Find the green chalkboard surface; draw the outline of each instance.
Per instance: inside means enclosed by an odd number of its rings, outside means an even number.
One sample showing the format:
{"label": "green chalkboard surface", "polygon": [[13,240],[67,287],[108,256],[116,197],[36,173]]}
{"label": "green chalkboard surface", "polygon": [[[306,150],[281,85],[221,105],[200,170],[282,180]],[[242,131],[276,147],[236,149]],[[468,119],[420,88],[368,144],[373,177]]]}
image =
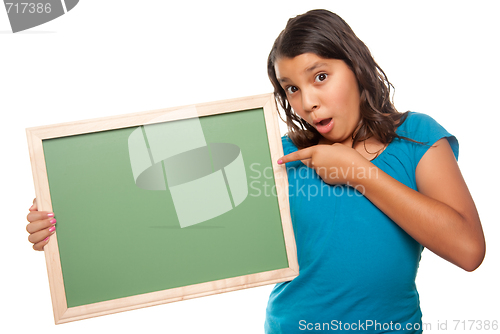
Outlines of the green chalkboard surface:
{"label": "green chalkboard surface", "polygon": [[[208,143],[233,143],[241,148],[249,182],[249,194],[242,204],[230,211],[196,225],[181,229],[169,191],[146,190],[136,187],[131,170],[127,140],[134,128],[127,128],[53,139],[43,140],[49,184],[54,211],[57,215],[57,233],[68,307],[76,306],[193,284],[288,267],[277,199],[269,189],[275,185],[273,177],[263,173],[266,168],[272,168],[262,108],[240,113],[229,113],[199,118]],[[241,217],[253,217],[248,220]]]}
{"label": "green chalkboard surface", "polygon": [[[189,286],[202,286],[208,282],[218,282],[215,293],[292,279],[298,272],[293,237],[283,229],[291,230],[288,206],[279,202],[279,181],[284,175],[276,173],[273,161],[281,152],[274,152],[281,144],[278,137],[270,140],[267,109],[263,106],[228,112],[213,112],[198,118],[206,145],[183,155],[182,165],[164,160],[155,164],[153,145],[177,149],[186,134],[177,137],[167,128],[173,139],[156,138],[151,134],[155,131],[163,136],[160,122],[155,127],[138,125],[121,127],[114,126],[107,130],[85,131],[76,134],[59,136],[48,135],[40,139],[51,207],[57,218],[57,248],[47,258],[50,276],[50,263],[55,262],[60,270],[63,283],[62,292],[54,306],[64,308],[55,319],[57,323],[151,305],[131,297]],[[218,170],[220,182],[211,184],[205,188],[189,178],[190,173],[196,174],[193,180],[205,175],[207,180]],[[203,211],[211,210],[213,201],[229,198],[222,211],[204,217]],[[74,309],[82,312],[63,321],[65,311]],[[131,147],[138,139],[144,153],[135,153]],[[168,126],[179,124],[186,127],[185,119],[168,121]],[[273,274],[293,267],[294,271],[280,277]],[[106,303],[115,300],[125,300],[126,307]],[[175,183],[171,177],[185,171],[185,175]],[[181,193],[173,187],[174,183],[188,188]],[[206,156],[206,164],[198,163],[197,156]],[[201,289],[190,297],[210,294]],[[252,274],[266,273],[263,279],[254,279]],[[144,170],[151,172],[147,179],[139,175]],[[237,157],[231,167],[222,165]],[[88,305],[96,305],[96,311],[88,311]],[[244,277],[236,283],[227,279]],[[226,160],[218,163],[218,154]],[[142,154],[146,162],[138,161]],[[37,151],[35,143],[30,151]]]}

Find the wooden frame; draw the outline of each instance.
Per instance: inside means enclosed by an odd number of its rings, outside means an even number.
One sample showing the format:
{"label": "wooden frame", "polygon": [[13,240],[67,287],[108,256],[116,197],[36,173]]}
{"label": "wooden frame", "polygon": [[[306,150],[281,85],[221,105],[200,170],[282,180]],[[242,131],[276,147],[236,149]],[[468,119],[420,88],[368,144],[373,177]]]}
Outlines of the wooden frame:
{"label": "wooden frame", "polygon": [[[294,236],[291,223],[288,199],[288,184],[285,167],[272,163],[276,184],[276,189],[289,268],[274,270],[164,290],[74,307],[67,307],[66,297],[57,238],[57,232],[52,236],[49,243],[44,247],[54,314],[56,324],[145,307],[225,292],[291,280],[299,274]],[[26,129],[38,207],[42,211],[53,211],[42,140],[144,125],[158,120],[167,121],[182,119],[183,116],[171,111],[187,108],[182,107],[157,110],[117,116]],[[276,104],[272,93],[249,97],[195,105],[199,116],[207,116],[258,108],[263,108],[271,158],[274,163],[283,153],[279,131]]]}

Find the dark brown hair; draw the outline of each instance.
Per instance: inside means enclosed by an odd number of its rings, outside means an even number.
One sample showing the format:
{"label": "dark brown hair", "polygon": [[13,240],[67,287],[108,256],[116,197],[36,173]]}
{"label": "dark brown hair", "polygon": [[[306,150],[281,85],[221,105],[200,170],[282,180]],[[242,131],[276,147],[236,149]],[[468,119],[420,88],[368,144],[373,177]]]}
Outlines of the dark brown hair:
{"label": "dark brown hair", "polygon": [[385,144],[389,143],[395,138],[404,138],[397,135],[395,131],[398,125],[404,121],[409,113],[399,113],[395,108],[390,98],[391,88],[394,88],[383,71],[374,60],[368,48],[354,33],[345,21],[337,15],[327,10],[312,10],[306,13],[290,19],[287,24],[274,43],[268,58],[268,75],[274,87],[274,94],[277,101],[285,111],[289,137],[299,149],[316,145],[321,137],[320,133],[312,126],[293,112],[285,93],[278,81],[275,71],[275,62],[282,57],[291,58],[306,53],[313,53],[322,58],[339,59],[344,61],[354,73],[359,86],[360,96],[360,111],[361,119],[356,131],[352,134],[353,146],[357,143],[373,137]]}

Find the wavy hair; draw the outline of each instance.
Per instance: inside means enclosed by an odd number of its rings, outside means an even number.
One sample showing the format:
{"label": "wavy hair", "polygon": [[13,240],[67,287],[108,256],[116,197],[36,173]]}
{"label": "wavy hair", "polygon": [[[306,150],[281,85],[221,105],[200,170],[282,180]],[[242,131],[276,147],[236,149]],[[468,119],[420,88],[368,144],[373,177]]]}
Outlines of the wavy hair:
{"label": "wavy hair", "polygon": [[[274,88],[274,94],[277,101],[285,112],[289,137],[299,149],[315,145],[319,142],[321,134],[311,125],[294,113],[276,76],[275,63],[281,58],[292,58],[305,53],[313,53],[322,58],[339,59],[344,61],[354,73],[359,87],[360,95],[360,122],[352,135],[353,142],[352,147],[357,143],[373,137],[385,144],[389,143],[395,138],[402,138],[407,139],[396,134],[397,127],[406,119],[408,112],[400,113],[396,110],[390,97],[392,85],[383,71],[374,60],[368,48],[354,33],[347,23],[337,15],[327,10],[312,10],[289,20],[285,28],[276,39],[269,55],[267,64],[268,74]],[[280,112],[279,117],[284,120]]]}

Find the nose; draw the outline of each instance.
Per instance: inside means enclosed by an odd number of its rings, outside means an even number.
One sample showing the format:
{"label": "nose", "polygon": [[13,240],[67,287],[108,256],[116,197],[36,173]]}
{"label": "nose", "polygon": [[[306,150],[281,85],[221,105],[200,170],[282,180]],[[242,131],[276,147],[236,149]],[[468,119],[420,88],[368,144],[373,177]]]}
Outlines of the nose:
{"label": "nose", "polygon": [[315,111],[319,108],[320,104],[319,98],[317,94],[314,90],[314,88],[310,88],[306,90],[302,89],[302,106],[304,111],[309,112]]}

